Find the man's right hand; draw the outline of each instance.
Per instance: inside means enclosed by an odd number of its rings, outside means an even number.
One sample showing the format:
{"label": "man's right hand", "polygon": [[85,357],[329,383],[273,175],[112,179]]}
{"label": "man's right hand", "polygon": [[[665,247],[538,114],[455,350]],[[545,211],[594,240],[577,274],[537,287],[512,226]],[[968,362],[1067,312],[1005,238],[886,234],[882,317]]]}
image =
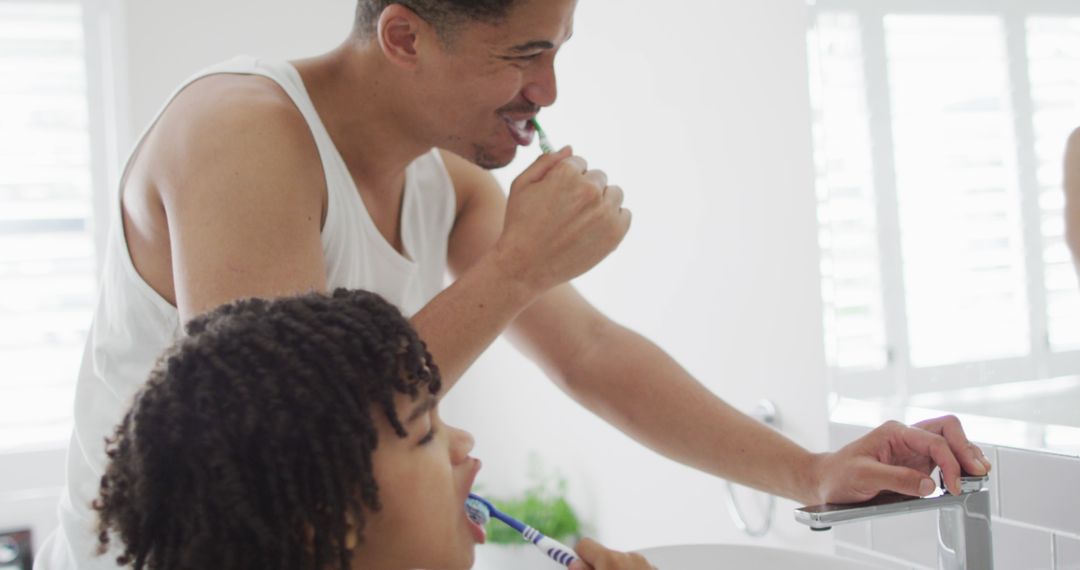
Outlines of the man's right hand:
{"label": "man's right hand", "polygon": [[567,570],[657,570],[642,555],[635,553],[624,553],[611,550],[590,539],[586,538],[578,542],[574,549],[580,558],[572,563]]}
{"label": "man's right hand", "polygon": [[502,233],[494,247],[500,264],[511,276],[536,292],[541,292],[579,276],[597,264],[617,247],[628,231],[631,219],[630,211],[622,208],[623,192],[618,186],[608,185],[606,174],[599,170],[589,170],[585,160],[573,154],[569,146],[557,152],[543,155],[520,175],[511,186]]}

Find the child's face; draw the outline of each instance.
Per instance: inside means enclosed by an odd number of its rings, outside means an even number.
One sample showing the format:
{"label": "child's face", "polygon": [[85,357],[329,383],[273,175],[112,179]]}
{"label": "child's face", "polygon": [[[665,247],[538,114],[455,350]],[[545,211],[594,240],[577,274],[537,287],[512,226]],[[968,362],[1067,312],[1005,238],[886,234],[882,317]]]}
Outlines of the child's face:
{"label": "child's face", "polygon": [[467,569],[473,565],[475,544],[483,539],[465,513],[464,505],[480,467],[480,461],[468,455],[475,443],[469,433],[444,424],[438,416],[435,396],[424,394],[414,402],[402,394],[397,400],[397,414],[409,435],[400,439],[380,410],[372,414],[379,432],[379,444],[372,456],[374,475],[382,508],[377,512],[367,512],[363,543],[354,552],[354,566],[358,568],[410,568]]}

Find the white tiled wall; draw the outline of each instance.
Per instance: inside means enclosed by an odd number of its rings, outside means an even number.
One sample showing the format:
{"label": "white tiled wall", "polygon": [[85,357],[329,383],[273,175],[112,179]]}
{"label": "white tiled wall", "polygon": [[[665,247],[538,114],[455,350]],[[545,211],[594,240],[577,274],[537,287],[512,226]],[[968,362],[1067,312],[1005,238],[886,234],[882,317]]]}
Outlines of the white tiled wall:
{"label": "white tiled wall", "polygon": [[1080,570],[1080,540],[1061,535],[1055,536],[1055,550],[1056,570]]}
{"label": "white tiled wall", "polygon": [[[1080,570],[1080,457],[1050,454],[989,445],[979,443],[994,466],[990,477],[995,570]],[[914,569],[923,570],[936,568],[937,547],[936,536],[937,517],[932,513],[915,513],[862,523],[838,526],[834,529],[838,554],[877,563],[888,569]],[[868,427],[833,423],[830,427],[830,447],[835,450],[868,432]]]}
{"label": "white tiled wall", "polygon": [[995,567],[1002,569],[1053,568],[1052,558],[1053,554],[1053,536],[1051,531],[1011,524],[1007,521],[998,518],[993,521],[992,528],[993,550]]}
{"label": "white tiled wall", "polygon": [[1080,481],[1080,458],[1035,453],[1005,448],[1000,448],[997,453],[1001,469],[998,478],[1000,513],[1001,518],[1019,521],[1080,536],[1080,493],[1076,486]]}

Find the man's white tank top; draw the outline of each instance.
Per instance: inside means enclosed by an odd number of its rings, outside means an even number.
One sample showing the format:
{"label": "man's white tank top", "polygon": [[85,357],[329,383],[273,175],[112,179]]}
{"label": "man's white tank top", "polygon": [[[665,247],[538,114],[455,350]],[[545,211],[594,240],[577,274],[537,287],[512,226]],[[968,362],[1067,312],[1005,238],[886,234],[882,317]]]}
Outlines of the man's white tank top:
{"label": "man's white tank top", "polygon": [[[123,417],[136,391],[143,385],[160,354],[183,334],[177,309],[158,294],[136,273],[124,236],[119,195],[112,204],[112,217],[98,301],[79,373],[75,403],[75,427],[67,455],[67,485],[58,506],[60,529],[46,540],[36,558],[35,569],[115,568],[116,548],[100,557],[95,556],[97,536],[95,511],[91,509],[106,463],[103,443]],[[452,184],[438,151],[433,150],[413,161],[406,171],[400,226],[406,256],[402,255],[382,237],[365,208],[350,173],[320,119],[296,69],[290,63],[242,56],[199,72],[180,85],[143,134],[128,160],[129,166],[143,139],[174,97],[191,82],[214,73],[262,75],[278,83],[299,109],[313,134],[326,178],[328,206],[321,237],[328,288],[356,288],[376,291],[411,317],[444,288],[448,241],[455,214],[455,196]]]}

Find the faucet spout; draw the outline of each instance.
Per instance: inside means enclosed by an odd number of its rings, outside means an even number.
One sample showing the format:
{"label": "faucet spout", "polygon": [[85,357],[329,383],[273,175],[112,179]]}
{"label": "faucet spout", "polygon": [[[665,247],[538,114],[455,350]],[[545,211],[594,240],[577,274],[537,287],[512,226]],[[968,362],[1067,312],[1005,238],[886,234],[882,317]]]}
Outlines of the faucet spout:
{"label": "faucet spout", "polygon": [[800,508],[795,511],[796,521],[808,525],[812,530],[825,531],[835,525],[929,510],[934,510],[963,505],[968,498],[968,494],[956,496],[942,492],[923,498],[915,497],[889,492],[884,492],[866,502],[842,505],[826,504]]}
{"label": "faucet spout", "polygon": [[836,525],[930,510],[938,510],[938,550],[939,568],[945,570],[993,569],[989,491],[986,487],[988,477],[963,477],[960,496],[941,491],[926,498],[915,497],[885,492],[866,502],[851,504],[828,504],[804,507],[794,511],[796,520],[814,530],[825,531]]}

